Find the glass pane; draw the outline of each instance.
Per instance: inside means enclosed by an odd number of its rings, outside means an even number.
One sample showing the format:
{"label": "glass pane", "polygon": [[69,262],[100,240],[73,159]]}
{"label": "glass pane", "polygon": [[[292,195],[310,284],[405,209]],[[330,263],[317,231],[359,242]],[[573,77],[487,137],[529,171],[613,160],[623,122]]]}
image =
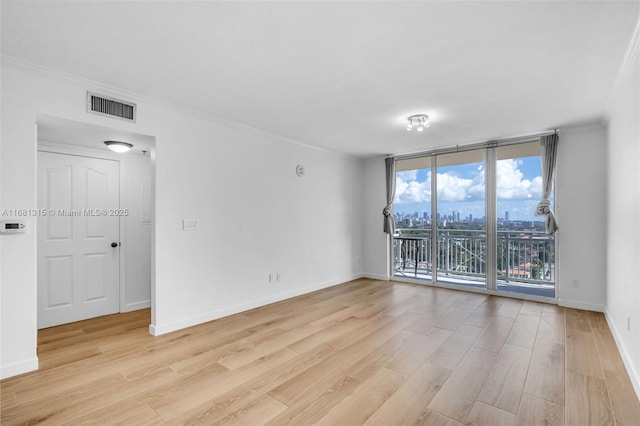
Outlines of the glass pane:
{"label": "glass pane", "polygon": [[486,284],[486,237],[485,214],[485,171],[484,150],[442,155],[437,157],[437,215],[436,219],[438,244],[437,259],[437,281],[484,288]]}
{"label": "glass pane", "polygon": [[[394,236],[393,261],[393,272],[394,276],[417,278],[431,280],[431,228],[432,224],[431,211],[431,172],[430,168],[417,169],[400,171],[396,173],[396,193],[394,203],[394,216],[396,223],[396,236]],[[430,165],[430,157],[422,163]]]}
{"label": "glass pane", "polygon": [[540,152],[539,143],[534,143],[497,148],[496,179],[497,203],[497,276],[498,290],[550,297],[555,297],[554,275],[555,265],[554,240],[545,234],[544,218],[535,216],[536,205],[541,199],[542,185]]}

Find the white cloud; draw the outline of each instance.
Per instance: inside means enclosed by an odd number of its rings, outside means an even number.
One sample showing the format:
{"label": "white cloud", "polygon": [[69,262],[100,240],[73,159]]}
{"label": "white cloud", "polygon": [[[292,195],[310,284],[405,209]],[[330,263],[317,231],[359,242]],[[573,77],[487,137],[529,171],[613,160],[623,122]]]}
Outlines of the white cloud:
{"label": "white cloud", "polygon": [[463,201],[470,198],[473,198],[472,192],[476,192],[477,188],[472,191],[473,184],[475,179],[465,179],[450,173],[437,174],[438,198],[441,201]]}
{"label": "white cloud", "polygon": [[394,202],[399,204],[408,203],[426,203],[431,201],[431,172],[428,172],[426,181],[421,182],[417,181],[417,171],[402,172],[398,173],[396,179],[396,194]]}
{"label": "white cloud", "polygon": [[[539,199],[541,195],[542,183],[540,175],[531,180],[525,178],[519,167],[521,162],[515,159],[499,160],[496,165],[497,169],[497,195],[499,200],[520,200]],[[485,193],[485,179],[483,167],[479,167],[472,178],[463,178],[451,172],[437,174],[438,196],[440,201],[449,202],[457,202],[476,199],[484,199]],[[417,170],[400,172],[397,174],[395,203],[399,204],[418,203],[427,203],[431,201],[431,172],[428,172],[426,180],[421,182],[417,180]]]}
{"label": "white cloud", "polygon": [[523,174],[519,167],[521,161],[514,159],[502,160],[497,162],[497,181],[496,183],[498,199],[511,200],[539,199],[541,195],[542,185],[542,181],[540,176],[534,178],[533,180],[523,179]]}

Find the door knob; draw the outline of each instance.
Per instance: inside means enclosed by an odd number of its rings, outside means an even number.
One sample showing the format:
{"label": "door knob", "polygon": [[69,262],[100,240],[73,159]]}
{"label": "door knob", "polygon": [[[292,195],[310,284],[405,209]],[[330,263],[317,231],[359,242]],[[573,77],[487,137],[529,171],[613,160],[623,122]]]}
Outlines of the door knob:
{"label": "door knob", "polygon": [[114,248],[118,246],[119,244],[115,242],[112,242],[111,245],[112,248]]}

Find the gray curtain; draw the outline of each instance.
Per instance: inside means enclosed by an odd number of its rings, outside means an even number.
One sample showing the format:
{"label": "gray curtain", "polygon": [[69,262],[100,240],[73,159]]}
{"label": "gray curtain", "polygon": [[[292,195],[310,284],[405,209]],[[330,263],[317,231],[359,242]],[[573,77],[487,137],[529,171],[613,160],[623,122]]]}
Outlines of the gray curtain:
{"label": "gray curtain", "polygon": [[384,221],[383,226],[383,231],[392,236],[395,232],[395,225],[393,215],[393,202],[395,195],[395,185],[396,181],[395,176],[395,158],[385,158],[386,180],[386,200],[387,204],[383,210]]}
{"label": "gray curtain", "polygon": [[553,213],[550,208],[551,203],[549,199],[551,193],[556,162],[557,151],[558,133],[540,137],[541,149],[542,177],[543,189],[542,199],[537,206],[535,216],[545,216],[545,229],[547,235],[552,235],[557,231],[558,227]]}

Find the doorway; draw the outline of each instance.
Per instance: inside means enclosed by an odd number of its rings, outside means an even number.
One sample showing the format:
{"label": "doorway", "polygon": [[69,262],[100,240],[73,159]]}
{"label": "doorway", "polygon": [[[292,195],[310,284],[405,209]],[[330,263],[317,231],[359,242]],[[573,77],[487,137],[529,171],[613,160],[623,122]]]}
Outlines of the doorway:
{"label": "doorway", "polygon": [[[127,131],[43,115],[38,115],[37,120],[37,155],[38,164],[37,207],[42,211],[54,215],[39,217],[36,223],[38,270],[38,329],[98,316],[153,308],[154,278],[154,220],[155,188],[154,181],[155,137]],[[104,142],[111,140],[129,141],[134,147],[125,154],[110,152]],[[59,162],[45,167],[50,158],[55,158]],[[95,244],[83,252],[81,246],[89,243]],[[74,248],[70,251],[63,249],[64,244]],[[105,186],[112,189],[100,195]],[[100,229],[103,225],[108,227],[109,233]],[[109,191],[117,194],[113,198]]]}

